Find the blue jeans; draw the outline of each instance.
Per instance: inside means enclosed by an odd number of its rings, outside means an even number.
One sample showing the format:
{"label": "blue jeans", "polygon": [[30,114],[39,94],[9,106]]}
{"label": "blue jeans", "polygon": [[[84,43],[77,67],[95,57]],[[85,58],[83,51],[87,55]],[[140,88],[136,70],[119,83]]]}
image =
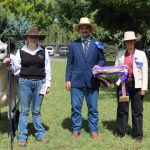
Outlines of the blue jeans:
{"label": "blue jeans", "polygon": [[39,92],[41,88],[42,84],[45,81],[43,80],[32,80],[21,78],[19,80],[18,87],[18,91],[21,108],[21,110],[19,118],[18,130],[19,134],[18,135],[18,139],[19,141],[23,141],[27,139],[28,129],[27,131],[28,118],[30,107],[31,102],[32,104],[32,118],[34,126],[36,131],[35,135],[37,139],[43,138],[45,135],[45,130],[42,124],[41,119],[40,110],[43,98],[43,95],[39,94]]}
{"label": "blue jeans", "polygon": [[84,88],[72,88],[71,91],[71,96],[72,114],[72,131],[75,132],[80,132],[80,131],[82,124],[82,113],[81,111],[84,98],[85,97],[88,109],[88,125],[90,132],[98,132],[98,109],[97,111],[98,104],[98,100],[99,90],[97,89],[93,89],[86,87]]}

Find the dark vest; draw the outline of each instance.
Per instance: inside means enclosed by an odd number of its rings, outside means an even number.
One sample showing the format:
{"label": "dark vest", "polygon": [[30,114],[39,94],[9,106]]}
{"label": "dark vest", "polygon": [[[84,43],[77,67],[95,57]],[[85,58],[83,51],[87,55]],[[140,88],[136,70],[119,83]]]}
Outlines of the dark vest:
{"label": "dark vest", "polygon": [[27,78],[35,78],[44,79],[45,77],[45,50],[41,50],[37,51],[38,52],[34,55],[32,55],[22,50],[20,50],[21,64],[21,65],[20,77]]}

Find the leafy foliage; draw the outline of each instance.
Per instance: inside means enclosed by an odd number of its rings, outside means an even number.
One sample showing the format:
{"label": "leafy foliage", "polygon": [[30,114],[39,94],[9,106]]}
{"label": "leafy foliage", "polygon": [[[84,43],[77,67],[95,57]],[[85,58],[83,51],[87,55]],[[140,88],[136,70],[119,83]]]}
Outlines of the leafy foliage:
{"label": "leafy foliage", "polygon": [[103,26],[104,28],[109,29],[112,33],[112,31],[121,30],[123,31],[132,30],[141,35],[142,35],[141,41],[142,46],[140,47],[144,47],[146,46],[147,36],[147,32],[149,27],[150,21],[150,15],[149,11],[150,7],[150,0],[142,0],[144,1],[135,0],[129,1],[131,0],[105,0],[101,1],[99,0],[99,1],[96,6],[96,9],[98,9],[97,13],[95,16],[95,20],[98,24]]}
{"label": "leafy foliage", "polygon": [[88,16],[90,12],[89,13],[90,9],[91,5],[92,5],[92,1],[88,0],[66,0],[64,1],[60,0],[56,0],[56,4],[55,5],[57,14],[56,14],[60,23],[63,27],[70,28],[68,29],[72,30],[72,25],[73,23],[77,23],[80,18],[84,16]]}
{"label": "leafy foliage", "polygon": [[53,11],[51,2],[48,1],[50,0],[12,0],[3,0],[5,1],[1,4],[5,7],[9,14],[20,15],[24,16],[41,30],[45,31],[47,26],[53,22],[54,17],[54,13],[52,13]]}
{"label": "leafy foliage", "polygon": [[[8,20],[12,22],[10,18],[14,15],[14,20],[18,20],[18,16],[25,16],[26,19],[34,25],[38,27],[42,32],[47,35],[47,39],[43,42],[46,44],[67,44],[71,40],[73,40],[79,36],[78,32],[73,31],[72,25],[79,22],[80,17],[88,16],[91,20],[93,22],[97,23],[98,26],[96,32],[91,34],[110,47],[113,45],[119,49],[123,46],[122,40],[124,31],[131,30],[135,31],[140,40],[137,45],[138,45],[140,49],[146,48],[150,43],[150,32],[149,28],[150,20],[150,12],[149,14],[150,6],[150,0],[145,0],[141,1],[137,0],[93,0],[92,1],[88,0],[64,0],[66,1],[58,0],[1,0],[1,4],[6,10],[0,8],[1,12],[0,17],[0,34],[6,26]],[[13,31],[18,34],[19,31],[12,29],[11,33],[13,34]],[[7,15],[9,19],[5,16]],[[57,20],[57,23],[54,21]]]}
{"label": "leafy foliage", "polygon": [[47,41],[48,45],[50,43],[53,45],[68,45],[69,37],[69,35],[66,29],[66,28],[59,27],[61,26],[57,23],[53,23],[53,24],[49,26],[47,30],[48,32],[47,31],[48,35]]}
{"label": "leafy foliage", "polygon": [[13,15],[9,16],[7,18],[7,23],[5,27],[3,27],[3,31],[0,35],[1,39],[4,41],[8,41],[8,37],[9,38],[11,42],[17,43],[21,43],[22,41],[22,35],[25,34],[25,33],[31,25],[32,23],[24,17],[25,16],[20,15],[17,17]]}
{"label": "leafy foliage", "polygon": [[0,5],[0,13],[1,11],[0,16],[0,21],[2,24],[3,21],[6,17],[6,13],[4,8]]}

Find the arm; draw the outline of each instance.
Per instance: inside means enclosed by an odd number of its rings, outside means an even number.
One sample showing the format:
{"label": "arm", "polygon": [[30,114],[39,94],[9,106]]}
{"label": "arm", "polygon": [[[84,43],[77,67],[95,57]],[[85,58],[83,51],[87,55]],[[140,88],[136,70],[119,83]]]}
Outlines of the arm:
{"label": "arm", "polygon": [[69,91],[71,88],[71,76],[73,65],[74,58],[73,57],[73,51],[71,47],[71,43],[69,47],[69,52],[67,58],[66,74],[65,81],[66,79],[66,89]]}
{"label": "arm", "polygon": [[97,64],[98,65],[95,65],[92,69],[93,72],[97,67],[101,66],[105,66],[106,62],[104,55],[103,49],[98,49],[99,60]]}
{"label": "arm", "polygon": [[73,64],[74,59],[73,61],[73,51],[71,47],[71,44],[69,47],[69,52],[67,57],[67,61],[66,72],[66,82],[69,81],[71,81],[71,76]]}
{"label": "arm", "polygon": [[20,50],[18,50],[16,54],[17,55],[12,55],[11,53],[10,57],[11,58],[7,57],[3,60],[3,63],[7,64],[11,64],[11,69],[14,73],[21,69],[21,61],[20,54]]}
{"label": "arm", "polygon": [[17,55],[10,54],[10,58],[8,58],[8,57],[3,60],[3,63],[5,63],[9,64],[10,62],[11,66],[11,69],[15,75],[18,75],[20,73],[21,65],[20,51],[20,49],[19,49],[16,54]]}
{"label": "arm", "polygon": [[51,71],[50,58],[48,53],[46,49],[45,51],[45,68],[46,78],[45,76],[46,81],[46,85],[48,89],[47,88],[47,92],[49,92],[49,88],[51,87]]}
{"label": "arm", "polygon": [[144,52],[143,54],[143,61],[142,74],[142,86],[141,90],[143,91],[147,91],[148,85],[148,65],[147,58]]}
{"label": "arm", "polygon": [[15,73],[16,72],[21,69],[21,60],[20,53],[20,49],[18,49],[18,50],[15,57],[11,57],[12,61],[12,69]]}
{"label": "arm", "polygon": [[99,49],[98,51],[99,55],[99,60],[97,65],[100,66],[105,66],[106,62],[104,55],[104,54],[103,50]]}

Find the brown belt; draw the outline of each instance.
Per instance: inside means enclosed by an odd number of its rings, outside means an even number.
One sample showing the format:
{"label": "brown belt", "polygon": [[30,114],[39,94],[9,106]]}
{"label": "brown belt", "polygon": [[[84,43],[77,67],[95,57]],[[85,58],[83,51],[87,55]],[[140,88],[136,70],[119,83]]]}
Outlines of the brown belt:
{"label": "brown belt", "polygon": [[22,77],[21,75],[21,79],[22,78],[35,81],[38,80],[42,80],[44,78],[36,77]]}
{"label": "brown belt", "polygon": [[134,78],[128,78],[128,81],[134,81]]}
{"label": "brown belt", "polygon": [[41,79],[29,78],[27,79],[31,80],[36,81]]}

